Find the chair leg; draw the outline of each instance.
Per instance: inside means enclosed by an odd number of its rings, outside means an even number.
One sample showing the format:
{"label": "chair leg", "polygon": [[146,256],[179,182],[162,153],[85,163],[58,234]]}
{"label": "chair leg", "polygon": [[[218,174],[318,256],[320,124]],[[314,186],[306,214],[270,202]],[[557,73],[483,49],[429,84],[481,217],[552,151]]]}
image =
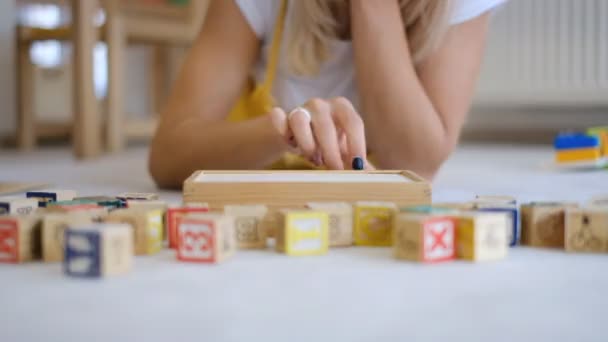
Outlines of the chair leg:
{"label": "chair leg", "polygon": [[125,34],[124,21],[116,0],[110,0],[106,2],[107,33],[106,31],[108,50],[108,101],[107,112],[106,141],[107,149],[111,152],[117,152],[123,150],[126,142],[123,127],[125,123],[124,115],[125,111],[124,102],[124,87],[125,79],[124,74],[126,59],[126,49],[127,47]]}
{"label": "chair leg", "polygon": [[93,67],[93,52],[95,44],[98,40],[97,31],[93,24],[93,14],[97,7],[97,0],[71,0],[73,21],[74,39],[74,64],[73,100],[74,106],[73,111],[75,119],[74,123],[73,146],[76,158],[92,158],[101,154],[101,129],[98,104],[94,90]]}
{"label": "chair leg", "polygon": [[19,149],[23,151],[34,150],[36,143],[36,123],[33,102],[35,98],[34,93],[34,66],[31,61],[29,52],[30,44],[18,44],[18,54],[17,58],[18,70],[17,74],[18,92],[18,121],[17,144]]}
{"label": "chair leg", "polygon": [[152,55],[151,71],[150,73],[151,77],[149,93],[150,103],[150,110],[155,116],[159,116],[163,106],[167,93],[167,86],[169,83],[168,66],[169,58],[168,54],[169,52],[167,47],[163,45],[153,46]]}

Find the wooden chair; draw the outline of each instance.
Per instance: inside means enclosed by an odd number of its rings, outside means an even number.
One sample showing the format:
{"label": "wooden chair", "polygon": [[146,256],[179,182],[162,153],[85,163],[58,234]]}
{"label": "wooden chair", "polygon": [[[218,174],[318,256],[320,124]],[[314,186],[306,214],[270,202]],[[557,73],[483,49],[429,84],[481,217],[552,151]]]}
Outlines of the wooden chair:
{"label": "wooden chair", "polygon": [[[159,98],[168,78],[163,72],[168,68],[159,64],[165,61],[163,47],[172,46],[188,46],[195,38],[203,22],[208,2],[204,0],[191,0],[187,6],[178,6],[160,2],[156,5],[143,4],[141,0],[102,0],[99,4],[94,0],[24,0],[28,2],[52,2],[70,6],[73,18],[70,26],[53,29],[44,29],[18,26],[17,33],[19,99],[18,122],[18,147],[24,151],[35,148],[37,138],[44,133],[70,132],[75,155],[80,158],[94,157],[102,153],[102,133],[105,139],[105,149],[110,152],[121,151],[129,138],[148,138],[153,134],[157,124],[157,115],[141,120],[127,120],[124,108],[124,75],[127,44],[145,44],[157,46],[153,74],[154,99]],[[56,40],[74,43],[73,71],[73,122],[50,129],[48,125],[38,122],[34,116],[32,103],[33,87],[33,66],[29,57],[30,46],[36,41]],[[108,88],[105,121],[99,115],[99,105],[94,93],[92,52],[94,44],[99,40],[106,41],[108,48]],[[92,22],[93,14],[100,4],[106,12],[106,23],[101,27],[93,27]],[[157,101],[155,109],[160,107]]]}

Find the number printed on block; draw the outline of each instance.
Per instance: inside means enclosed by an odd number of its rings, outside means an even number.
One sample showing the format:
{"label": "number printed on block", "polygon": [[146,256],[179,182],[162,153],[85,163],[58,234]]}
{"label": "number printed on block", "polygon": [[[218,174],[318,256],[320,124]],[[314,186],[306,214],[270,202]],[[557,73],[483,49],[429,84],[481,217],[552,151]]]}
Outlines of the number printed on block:
{"label": "number printed on block", "polygon": [[177,253],[178,259],[183,261],[206,262],[212,263],[216,261],[216,241],[215,236],[217,232],[217,222],[213,220],[184,217],[178,220],[178,242]]}

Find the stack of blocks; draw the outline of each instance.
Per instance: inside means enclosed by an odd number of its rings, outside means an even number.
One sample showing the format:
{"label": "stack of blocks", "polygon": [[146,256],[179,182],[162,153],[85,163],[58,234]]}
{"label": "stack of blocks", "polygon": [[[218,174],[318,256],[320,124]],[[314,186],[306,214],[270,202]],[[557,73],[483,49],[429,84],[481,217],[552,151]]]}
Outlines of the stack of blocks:
{"label": "stack of blocks", "polygon": [[589,165],[596,165],[601,166],[605,165],[608,157],[608,129],[596,128],[590,130],[586,133],[564,133],[557,135],[554,141],[555,155],[555,160],[558,165],[566,166],[571,165],[575,166],[580,165],[584,166]]}

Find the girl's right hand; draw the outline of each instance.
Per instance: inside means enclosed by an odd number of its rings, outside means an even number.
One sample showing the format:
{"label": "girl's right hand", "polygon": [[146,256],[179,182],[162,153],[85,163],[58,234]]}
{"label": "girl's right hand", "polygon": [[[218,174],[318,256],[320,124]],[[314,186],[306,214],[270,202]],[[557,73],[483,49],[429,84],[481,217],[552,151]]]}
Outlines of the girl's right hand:
{"label": "girl's right hand", "polygon": [[355,157],[360,157],[364,163],[364,168],[368,170],[373,168],[366,159],[366,144],[364,122],[356,111],[350,101],[341,97],[327,100],[314,98],[308,101],[302,106],[295,109],[288,113],[278,107],[273,109],[270,114],[273,125],[279,133],[293,149],[295,153],[299,153],[317,166],[324,166],[330,169],[337,170],[352,169],[352,162]]}

